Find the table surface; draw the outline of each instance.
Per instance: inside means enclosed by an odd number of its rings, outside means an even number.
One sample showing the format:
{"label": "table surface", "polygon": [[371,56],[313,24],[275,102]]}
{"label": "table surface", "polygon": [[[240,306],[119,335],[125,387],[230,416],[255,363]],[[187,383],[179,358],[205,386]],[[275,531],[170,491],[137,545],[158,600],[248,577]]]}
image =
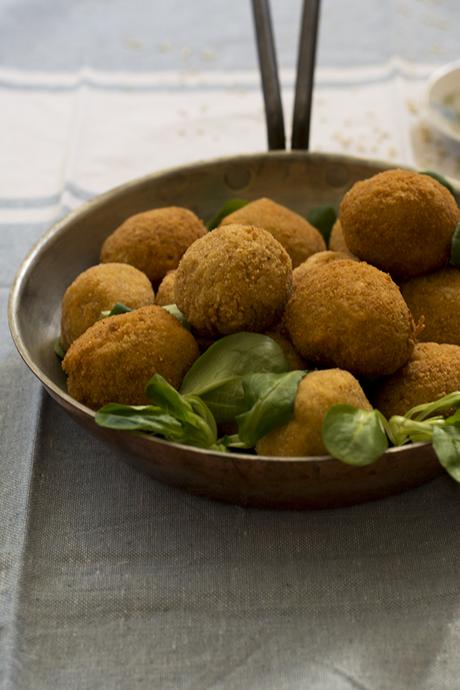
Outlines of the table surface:
{"label": "table surface", "polygon": [[[85,434],[43,391],[14,350],[5,322],[8,290],[21,259],[49,224],[86,199],[125,180],[170,165],[225,154],[265,149],[265,134],[249,3],[202,0],[195,2],[102,1],[0,0],[0,315],[0,688],[7,690],[125,688],[245,690],[458,689],[460,668],[460,494],[456,484],[444,477],[405,495],[349,509],[306,513],[247,510],[199,499],[156,483],[126,466],[122,456]],[[423,120],[423,88],[433,67],[457,58],[460,3],[440,0],[323,0],[312,132],[312,148],[383,158],[460,175],[460,150],[433,133]],[[286,111],[290,113],[300,3],[277,0],[273,5]]]}

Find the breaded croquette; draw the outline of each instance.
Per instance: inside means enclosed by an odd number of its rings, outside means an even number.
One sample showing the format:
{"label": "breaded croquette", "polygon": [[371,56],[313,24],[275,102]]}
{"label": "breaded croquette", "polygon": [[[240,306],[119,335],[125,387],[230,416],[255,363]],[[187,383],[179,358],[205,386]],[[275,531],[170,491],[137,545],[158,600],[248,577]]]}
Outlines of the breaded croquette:
{"label": "breaded croquette", "polygon": [[62,362],[62,367],[68,376],[67,385],[70,395],[94,410],[109,402],[134,405],[149,403],[144,393],[147,382],[156,373],[161,374],[174,388],[179,388],[185,374],[199,355],[198,345],[190,332],[181,326],[178,320],[160,306],[152,305],[131,312],[102,319],[92,326],[71,345]]}
{"label": "breaded croquette", "polygon": [[201,220],[190,210],[178,207],[166,207],[143,212],[130,217],[108,236],[102,247],[101,254],[101,262],[120,262],[130,264],[143,271],[148,277],[156,288],[167,273],[176,268],[182,256],[188,247],[197,239],[207,233],[206,229]]}
{"label": "breaded croquette", "polygon": [[292,264],[287,252],[271,234],[260,228],[238,225],[228,225],[214,230],[195,242],[185,253],[176,272],[175,287],[175,303],[198,334],[206,336],[223,335],[244,331],[264,332],[279,320],[292,290]]}
{"label": "breaded croquette", "polygon": [[327,249],[321,233],[304,218],[291,210],[267,198],[261,198],[246,205],[240,209],[230,214],[223,219],[221,226],[232,224],[251,225],[265,229],[283,246],[291,258],[293,269],[313,254]]}
{"label": "breaded croquette", "polygon": [[408,278],[434,271],[447,264],[450,254],[452,236],[460,217],[460,211],[453,196],[445,187],[429,176],[405,170],[388,170],[363,181],[356,182],[343,199],[340,208],[340,219],[347,247],[355,256],[399,278]]}

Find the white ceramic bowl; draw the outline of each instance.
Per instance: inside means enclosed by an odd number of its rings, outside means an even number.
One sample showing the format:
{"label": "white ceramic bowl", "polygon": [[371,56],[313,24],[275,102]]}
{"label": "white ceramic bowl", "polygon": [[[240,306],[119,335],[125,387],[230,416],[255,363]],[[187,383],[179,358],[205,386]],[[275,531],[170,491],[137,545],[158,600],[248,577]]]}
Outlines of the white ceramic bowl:
{"label": "white ceramic bowl", "polygon": [[456,61],[443,66],[434,72],[428,83],[426,93],[426,116],[429,124],[446,136],[460,143],[460,61]]}

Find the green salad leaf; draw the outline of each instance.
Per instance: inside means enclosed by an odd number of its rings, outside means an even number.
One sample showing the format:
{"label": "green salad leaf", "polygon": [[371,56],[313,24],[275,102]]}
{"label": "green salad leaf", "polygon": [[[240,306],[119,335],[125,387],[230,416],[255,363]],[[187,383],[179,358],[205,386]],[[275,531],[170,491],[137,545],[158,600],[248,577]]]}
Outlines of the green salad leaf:
{"label": "green salad leaf", "polygon": [[410,409],[404,416],[406,419],[414,419],[418,421],[422,421],[428,418],[450,410],[455,408],[455,409],[460,407],[460,392],[456,391],[448,394],[432,402],[418,405]]}
{"label": "green salad leaf", "polygon": [[156,434],[163,436],[169,440],[180,441],[183,437],[183,433],[182,424],[171,415],[164,413],[161,408],[153,405],[135,406],[124,405],[115,403],[110,403],[105,405],[96,412],[95,420],[97,424],[104,427],[118,430],[141,431]]}
{"label": "green salad leaf", "polygon": [[363,411],[348,405],[334,405],[327,413],[323,423],[322,434],[325,445],[331,455],[350,464],[361,466],[374,462],[388,448],[388,438],[396,447],[411,442],[431,442],[440,463],[455,480],[460,482],[460,391],[455,391],[432,402],[413,407],[404,415],[394,415],[388,421],[379,410]]}
{"label": "green salad leaf", "polygon": [[238,198],[234,198],[226,201],[216,214],[207,222],[207,229],[210,231],[214,229],[219,226],[222,220],[227,216],[243,207],[249,203],[250,201]]}
{"label": "green salad leaf", "polygon": [[194,363],[184,378],[180,391],[185,395],[196,395],[206,403],[218,423],[230,421],[246,410],[245,395],[242,378],[249,374],[269,372],[278,373],[289,371],[290,367],[280,346],[269,336],[255,333],[243,332],[224,337],[208,348]]}
{"label": "green salad leaf", "polygon": [[430,170],[421,170],[420,174],[426,175],[431,177],[446,188],[455,197],[455,193],[454,189],[448,180],[442,175],[434,171]]}
{"label": "green salad leaf", "polygon": [[388,440],[379,413],[375,410],[368,411],[356,408],[350,405],[336,404],[331,407],[325,416],[322,428],[322,435],[324,443],[329,453],[334,457],[348,464],[362,467],[373,463],[388,449]]}
{"label": "green salad leaf", "polygon": [[450,263],[455,266],[460,267],[460,223],[458,223],[454,231],[451,242],[451,248]]}
{"label": "green salad leaf", "polygon": [[243,386],[247,411],[237,417],[239,441],[249,448],[253,447],[258,440],[274,429],[288,423],[293,415],[294,406],[298,385],[307,372],[305,371],[297,370],[284,373],[257,373],[243,377]]}
{"label": "green salad leaf", "polygon": [[121,430],[140,431],[161,436],[165,439],[193,446],[207,448],[214,447],[217,442],[217,428],[214,418],[203,401],[191,396],[184,397],[160,375],[156,373],[149,381],[146,388],[146,395],[155,405],[134,406],[111,403],[100,408],[96,413],[95,422],[101,426]]}
{"label": "green salad leaf", "polygon": [[440,463],[453,478],[460,483],[460,425],[457,421],[457,424],[447,425],[443,427],[435,427],[433,430],[432,439],[433,447]]}
{"label": "green salad leaf", "polygon": [[337,219],[337,213],[335,209],[332,205],[323,205],[311,209],[307,215],[307,219],[314,227],[320,231],[327,245],[328,245],[333,225]]}
{"label": "green salad leaf", "polygon": [[110,310],[101,311],[100,318],[105,318],[133,311],[133,309],[121,303],[116,303]]}

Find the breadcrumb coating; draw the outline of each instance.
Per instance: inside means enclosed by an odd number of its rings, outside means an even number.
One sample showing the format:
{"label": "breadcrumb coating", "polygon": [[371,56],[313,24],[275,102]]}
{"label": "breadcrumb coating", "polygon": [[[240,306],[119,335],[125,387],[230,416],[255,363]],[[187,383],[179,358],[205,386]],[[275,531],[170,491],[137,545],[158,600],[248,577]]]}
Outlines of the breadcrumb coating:
{"label": "breadcrumb coating", "polygon": [[265,229],[283,246],[291,258],[294,268],[300,264],[313,254],[327,249],[321,233],[304,218],[291,210],[267,198],[262,198],[250,203],[225,217],[221,223],[221,226],[232,224],[251,225]]}
{"label": "breadcrumb coating", "polygon": [[277,331],[267,331],[265,334],[275,340],[281,348],[292,370],[302,370],[308,368],[305,361],[303,359],[297,352],[289,339]]}
{"label": "breadcrumb coating", "polygon": [[100,318],[102,311],[111,310],[115,304],[120,303],[133,309],[152,304],[155,298],[151,284],[146,275],[134,267],[120,263],[107,263],[94,266],[79,274],[67,289],[62,300],[61,315],[61,340],[63,348],[67,349],[73,341],[83,333]]}
{"label": "breadcrumb coating", "polygon": [[414,406],[434,401],[452,392],[460,390],[460,347],[456,345],[432,343],[419,343],[415,347],[411,357],[405,366],[391,376],[380,381],[375,388],[372,396],[375,406],[388,418],[394,415],[404,415]]}
{"label": "breadcrumb coating", "polygon": [[324,366],[336,366],[347,370],[358,376],[375,376],[391,374],[405,364],[411,354],[415,340],[415,326],[409,310],[397,286],[388,275],[365,263],[351,260],[340,260],[314,267],[305,273],[295,284],[293,294],[286,308],[285,321],[294,347],[306,360]]}
{"label": "breadcrumb coating", "polygon": [[251,226],[229,225],[214,230],[193,244],[184,255],[176,272],[175,289],[175,302],[197,333],[204,336],[223,335],[244,331],[264,332],[280,319],[292,288],[292,267],[290,258],[279,242],[265,230]]}
{"label": "breadcrumb coating", "polygon": [[425,342],[446,343],[460,345],[460,270],[453,267],[447,267],[434,273],[411,279],[401,285],[401,292],[412,313],[413,317],[417,321],[423,320],[424,327],[418,339]]}
{"label": "breadcrumb coating", "polygon": [[342,260],[357,260],[349,254],[343,252],[326,250],[315,254],[310,257],[304,262],[298,266],[293,271],[293,283],[295,284],[305,272],[311,269],[313,266],[324,265],[333,261]]}
{"label": "breadcrumb coating", "polygon": [[340,208],[340,219],[346,244],[351,252],[358,257],[399,278],[408,278],[434,271],[447,263],[450,255],[451,237],[460,218],[460,212],[451,193],[430,176],[404,170],[390,170],[378,174],[366,180],[357,182],[343,198]]}
{"label": "breadcrumb coating", "polygon": [[348,258],[353,257],[353,255],[348,248],[345,241],[343,233],[343,229],[341,224],[340,219],[337,219],[332,227],[331,234],[329,238],[329,248],[331,251],[340,252],[347,254]]}
{"label": "breadcrumb coating", "polygon": [[68,376],[67,384],[69,395],[94,410],[109,402],[128,404],[145,404],[149,402],[145,395],[145,387],[149,379],[156,373],[161,374],[174,388],[179,388],[185,374],[199,354],[198,346],[192,334],[182,327],[178,320],[160,306],[152,305],[127,313],[105,318],[92,326],[71,345],[61,365]]}
{"label": "breadcrumb coating", "polygon": [[165,207],[144,212],[131,216],[120,225],[104,242],[101,252],[101,262],[118,262],[130,264],[143,271],[148,277],[156,288],[167,273],[176,268],[182,256],[188,247],[197,239],[205,235],[207,231],[201,220],[190,210],[178,207]]}
{"label": "breadcrumb coating", "polygon": [[158,288],[155,301],[156,304],[162,306],[170,305],[175,303],[174,287],[175,283],[175,278],[176,270],[171,270],[173,271],[169,271],[163,279]]}

